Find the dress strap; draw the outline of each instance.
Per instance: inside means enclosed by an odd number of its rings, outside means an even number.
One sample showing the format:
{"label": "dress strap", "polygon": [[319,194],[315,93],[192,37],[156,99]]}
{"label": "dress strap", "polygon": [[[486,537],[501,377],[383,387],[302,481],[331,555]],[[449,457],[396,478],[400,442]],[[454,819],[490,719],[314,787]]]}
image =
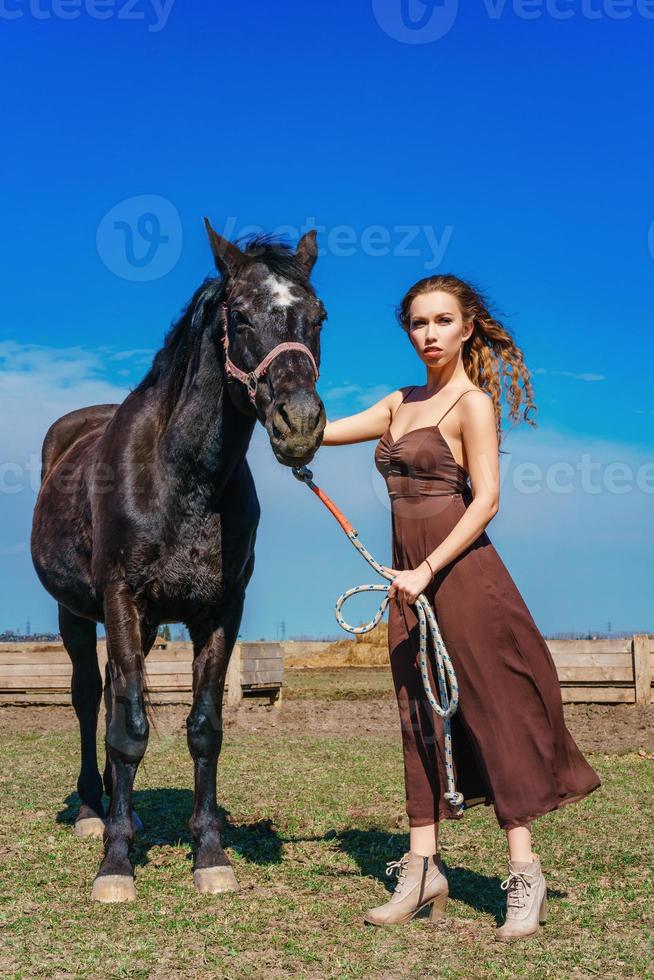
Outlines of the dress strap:
{"label": "dress strap", "polygon": [[442,420],[464,395],[467,394],[476,389],[469,389],[466,391],[461,393],[457,398],[441,417],[436,424],[436,426],[439,426]]}

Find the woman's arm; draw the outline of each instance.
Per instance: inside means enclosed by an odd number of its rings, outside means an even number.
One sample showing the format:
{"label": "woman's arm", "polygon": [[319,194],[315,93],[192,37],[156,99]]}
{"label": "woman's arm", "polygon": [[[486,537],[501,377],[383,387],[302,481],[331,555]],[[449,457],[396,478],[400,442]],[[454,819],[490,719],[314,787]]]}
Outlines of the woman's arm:
{"label": "woman's arm", "polygon": [[476,540],[499,509],[499,479],[498,444],[493,403],[490,397],[483,392],[467,394],[460,402],[459,421],[464,451],[464,455],[472,485],[473,499],[449,535],[414,569],[399,571],[389,589],[389,596],[399,595],[412,603],[429,583],[434,575],[458,556],[472,543]]}
{"label": "woman's arm", "polygon": [[325,427],[321,445],[341,445],[357,443],[381,437],[390,424],[394,407],[400,403],[404,393],[400,390],[396,390],[383,398],[367,409],[354,415],[348,416],[333,422],[328,421]]}

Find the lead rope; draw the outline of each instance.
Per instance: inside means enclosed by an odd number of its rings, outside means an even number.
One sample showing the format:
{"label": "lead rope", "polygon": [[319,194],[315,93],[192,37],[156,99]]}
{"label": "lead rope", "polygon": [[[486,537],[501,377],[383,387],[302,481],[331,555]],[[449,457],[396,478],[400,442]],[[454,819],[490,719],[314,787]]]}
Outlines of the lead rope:
{"label": "lead rope", "polygon": [[[426,596],[422,592],[416,599],[415,605],[419,622],[419,654],[422,680],[426,696],[433,710],[443,721],[447,791],[443,794],[457,818],[462,816],[464,796],[456,790],[452,750],[451,719],[458,707],[458,684],[452,663],[441,636],[434,613]],[[388,593],[389,586],[380,584],[367,584],[354,587],[341,594],[336,601],[335,610],[336,619],[343,629],[353,634],[364,634],[373,629],[379,622],[390,600]],[[313,473],[305,466],[292,468],[293,474],[300,482],[304,482],[325,505],[335,518],[353,545],[376,572],[392,582],[396,576],[390,575],[372,556],[358,538],[358,533],[330,498],[313,481]],[[369,591],[386,593],[373,619],[363,626],[355,627],[348,624],[341,615],[342,605],[353,595]],[[427,622],[434,649],[440,704],[435,697],[431,687],[427,665]]]}

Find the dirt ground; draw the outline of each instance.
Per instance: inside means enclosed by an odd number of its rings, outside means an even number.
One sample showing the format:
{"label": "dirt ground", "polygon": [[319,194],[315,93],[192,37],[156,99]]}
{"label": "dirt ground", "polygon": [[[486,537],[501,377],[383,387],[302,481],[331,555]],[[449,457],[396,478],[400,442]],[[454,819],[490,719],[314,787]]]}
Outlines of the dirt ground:
{"label": "dirt ground", "polygon": [[[366,700],[285,700],[278,709],[261,702],[246,702],[238,709],[224,709],[224,729],[273,735],[306,734],[341,735],[345,732],[372,737],[400,736],[396,702],[392,699],[386,697]],[[612,754],[638,750],[654,752],[654,704],[643,709],[628,705],[565,705],[566,723],[582,751]],[[78,727],[74,711],[68,706],[6,706],[0,706],[0,732],[40,732],[69,730]],[[185,720],[189,710],[188,704],[154,706],[154,723],[157,732],[162,735],[185,731]]]}

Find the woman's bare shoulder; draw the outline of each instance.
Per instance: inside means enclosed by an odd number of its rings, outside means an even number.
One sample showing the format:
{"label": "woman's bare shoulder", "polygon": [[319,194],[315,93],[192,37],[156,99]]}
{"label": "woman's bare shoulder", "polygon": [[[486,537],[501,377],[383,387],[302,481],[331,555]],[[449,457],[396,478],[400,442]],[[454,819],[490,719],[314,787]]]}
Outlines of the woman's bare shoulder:
{"label": "woman's bare shoulder", "polygon": [[484,401],[492,403],[492,396],[486,391],[476,386],[472,386],[463,390],[460,395],[459,398],[463,395],[468,395],[474,393],[476,397],[472,399],[468,399],[469,402],[482,404],[482,398],[477,396],[483,396]]}
{"label": "woman's bare shoulder", "polygon": [[491,397],[489,393],[481,388],[475,385],[471,385],[463,390],[463,393],[466,394],[469,392],[477,392],[489,398]]}
{"label": "woman's bare shoulder", "polygon": [[461,394],[471,396],[464,398],[459,396],[459,403],[457,407],[459,410],[459,419],[463,422],[471,420],[477,420],[482,422],[495,417],[495,409],[492,396],[487,392],[476,386],[472,386],[465,389]]}

